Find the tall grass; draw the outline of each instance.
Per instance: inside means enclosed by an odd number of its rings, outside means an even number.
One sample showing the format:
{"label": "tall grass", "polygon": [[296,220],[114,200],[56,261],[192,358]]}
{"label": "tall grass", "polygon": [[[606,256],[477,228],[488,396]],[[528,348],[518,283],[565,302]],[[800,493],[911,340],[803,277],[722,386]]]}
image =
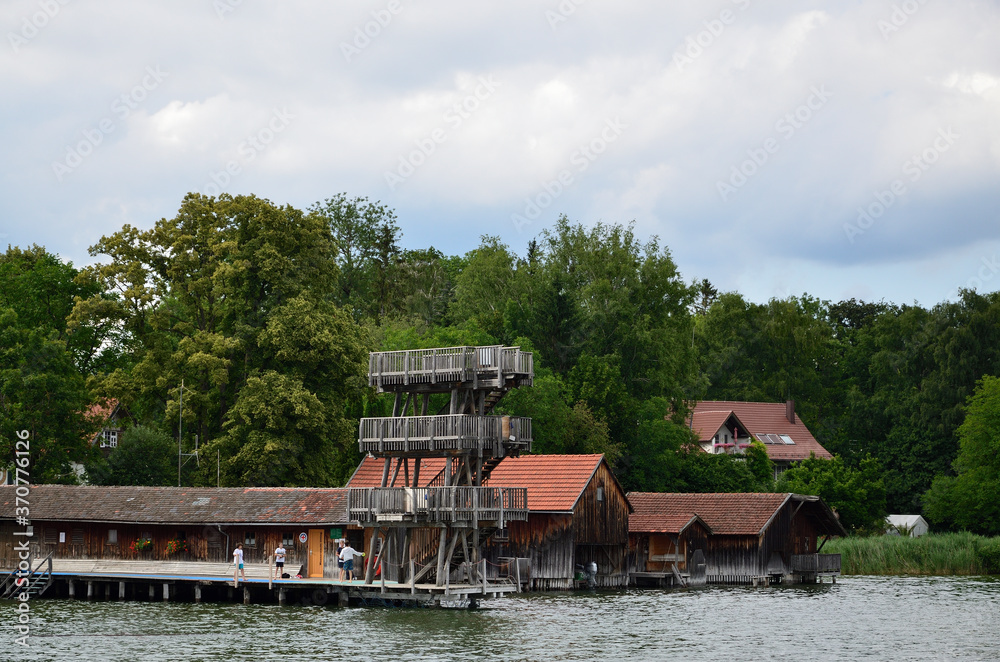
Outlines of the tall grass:
{"label": "tall grass", "polygon": [[1000,572],[1000,538],[988,538],[964,532],[960,533],[928,534],[918,538],[895,536],[851,537],[829,541],[823,548],[823,553],[841,553],[842,574],[881,575],[974,575]]}

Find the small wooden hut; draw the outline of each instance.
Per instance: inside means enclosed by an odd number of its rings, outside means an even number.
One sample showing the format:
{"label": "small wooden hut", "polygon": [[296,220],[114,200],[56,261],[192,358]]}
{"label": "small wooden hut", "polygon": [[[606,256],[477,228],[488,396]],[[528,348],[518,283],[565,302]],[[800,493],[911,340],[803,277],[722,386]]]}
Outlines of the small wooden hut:
{"label": "small wooden hut", "polygon": [[710,494],[630,493],[629,499],[635,509],[630,521],[631,570],[635,581],[673,576],[676,562],[676,580],[685,583],[751,584],[759,581],[808,582],[823,576],[837,576],[840,571],[840,555],[819,553],[829,536],[847,534],[834,513],[819,497],[785,493]]}
{"label": "small wooden hut", "polygon": [[[347,532],[346,496],[342,488],[242,488],[118,487],[58,485],[32,485],[28,497],[32,556],[38,560],[50,554],[57,559],[129,560],[133,559],[229,562],[236,543],[243,543],[246,563],[265,563],[280,543],[289,551],[285,567],[294,571],[305,564],[308,576],[337,577],[337,538],[353,535],[360,539],[360,531]],[[15,517],[17,504],[14,486],[1,486],[0,499],[0,568],[14,568],[17,562],[14,545],[24,539],[13,534],[25,530]]]}

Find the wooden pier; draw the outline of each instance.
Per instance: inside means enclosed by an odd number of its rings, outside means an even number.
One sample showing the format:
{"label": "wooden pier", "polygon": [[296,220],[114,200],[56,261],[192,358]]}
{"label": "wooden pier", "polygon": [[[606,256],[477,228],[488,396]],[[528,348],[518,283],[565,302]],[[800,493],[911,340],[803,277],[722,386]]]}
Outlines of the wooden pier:
{"label": "wooden pier", "polygon": [[270,567],[252,563],[245,567],[247,578],[233,585],[233,566],[220,563],[54,560],[50,581],[33,598],[64,598],[84,600],[101,600],[262,603],[311,605],[401,607],[468,607],[478,605],[479,601],[519,590],[514,581],[449,583],[444,586],[424,583],[403,583],[377,579],[373,584],[365,584],[363,580],[343,581],[326,578],[309,578],[271,579]]}

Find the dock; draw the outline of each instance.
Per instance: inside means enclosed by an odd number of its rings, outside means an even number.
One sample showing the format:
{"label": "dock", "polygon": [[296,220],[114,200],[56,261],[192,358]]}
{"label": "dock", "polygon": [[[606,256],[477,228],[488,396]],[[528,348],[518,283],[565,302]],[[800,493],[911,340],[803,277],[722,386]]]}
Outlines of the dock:
{"label": "dock", "polygon": [[480,601],[518,590],[516,584],[504,582],[458,583],[442,586],[424,583],[406,583],[380,580],[367,584],[361,579],[346,581],[330,578],[307,578],[271,579],[269,566],[262,564],[249,564],[244,567],[248,579],[233,583],[233,565],[224,563],[86,560],[62,560],[53,560],[50,572],[44,563],[32,574],[33,599],[62,598],[85,600],[156,601],[175,602],[231,602],[356,607],[477,607]]}

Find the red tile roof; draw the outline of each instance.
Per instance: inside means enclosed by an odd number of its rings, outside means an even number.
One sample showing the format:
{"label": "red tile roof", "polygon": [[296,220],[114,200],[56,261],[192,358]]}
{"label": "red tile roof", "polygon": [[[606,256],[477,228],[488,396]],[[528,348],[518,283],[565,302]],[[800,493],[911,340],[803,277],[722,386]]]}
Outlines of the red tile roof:
{"label": "red tile roof", "polygon": [[[338,524],[347,522],[346,491],[342,488],[201,488],[171,487],[36,485],[31,487],[29,498],[32,520],[84,521],[178,524],[205,523],[211,524],[236,523],[279,524]],[[15,486],[0,486],[0,519],[12,519],[15,514]]]}
{"label": "red tile roof", "polygon": [[527,488],[528,511],[543,512],[571,512],[605,457],[601,454],[584,455],[530,455],[506,458],[492,471],[486,484],[490,486]]}
{"label": "red tile roof", "polygon": [[702,494],[678,493],[629,493],[628,497],[635,510],[629,519],[629,533],[679,532],[681,526],[697,515],[711,530],[714,535],[759,535],[773,516],[792,495],[788,493],[706,493]]}
{"label": "red tile roof", "polygon": [[808,459],[811,453],[820,458],[829,459],[834,456],[823,448],[797,416],[792,424],[786,417],[786,404],[730,401],[701,401],[696,404],[690,420],[692,429],[702,441],[710,441],[730,413],[734,413],[744,425],[751,437],[757,434],[786,434],[796,443],[790,445],[782,444],[765,444],[769,457],[776,461],[798,461]]}
{"label": "red tile roof", "polygon": [[[571,512],[596,471],[603,460],[603,454],[584,455],[532,455],[505,458],[491,473],[485,484],[494,487],[527,487],[528,506],[530,511],[543,512]],[[378,487],[381,483],[384,460],[379,458],[365,458],[348,483],[348,487]],[[421,460],[420,486],[426,486],[445,466],[444,458],[426,458]],[[390,479],[398,460],[392,459],[390,466]],[[402,487],[402,468],[395,484]]]}
{"label": "red tile roof", "polygon": [[[377,487],[381,485],[384,463],[384,458],[365,457],[348,482],[347,487],[358,488]],[[446,466],[445,458],[436,457],[420,459],[419,487],[427,487],[430,483]],[[404,468],[400,467],[394,486],[404,487]],[[391,479],[399,459],[390,458],[389,480]],[[410,463],[411,481],[414,464],[411,459]]]}

